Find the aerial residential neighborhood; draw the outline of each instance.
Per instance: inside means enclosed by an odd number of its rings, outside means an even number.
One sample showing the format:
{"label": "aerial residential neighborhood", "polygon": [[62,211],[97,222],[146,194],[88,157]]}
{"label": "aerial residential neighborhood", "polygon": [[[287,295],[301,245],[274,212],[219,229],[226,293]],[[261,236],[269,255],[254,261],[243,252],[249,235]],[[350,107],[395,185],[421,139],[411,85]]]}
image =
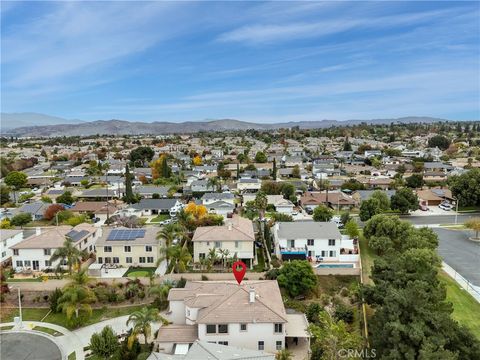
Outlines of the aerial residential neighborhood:
{"label": "aerial residential neighborhood", "polygon": [[0,230],[0,360],[332,360],[355,359],[406,360],[480,360],[480,8],[478,2],[282,1],[1,1]]}

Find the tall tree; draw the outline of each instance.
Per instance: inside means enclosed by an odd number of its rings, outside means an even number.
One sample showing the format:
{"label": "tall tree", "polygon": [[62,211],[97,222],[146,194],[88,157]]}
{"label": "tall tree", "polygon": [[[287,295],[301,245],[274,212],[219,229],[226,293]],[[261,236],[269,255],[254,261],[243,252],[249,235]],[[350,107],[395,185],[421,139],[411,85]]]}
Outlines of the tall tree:
{"label": "tall tree", "polygon": [[16,191],[27,185],[27,176],[25,173],[18,171],[11,171],[4,179],[4,183],[12,189],[14,194],[14,200],[16,203]]}
{"label": "tall tree", "polygon": [[144,336],[145,341],[145,345],[148,344],[148,339],[151,335],[152,328],[151,325],[153,322],[162,321],[164,325],[168,324],[168,320],[160,315],[158,309],[145,307],[140,310],[133,312],[129,317],[126,323],[127,327],[131,324],[133,325],[131,337],[130,335],[129,340],[129,344],[130,348],[137,336],[141,334]]}
{"label": "tall tree", "polygon": [[136,198],[135,197],[133,193],[132,186],[132,182],[131,175],[130,173],[128,164],[126,164],[125,173],[125,199],[126,203],[130,204],[134,203]]}
{"label": "tall tree", "polygon": [[72,240],[68,236],[64,242],[62,247],[56,249],[54,253],[51,255],[50,260],[52,263],[58,260],[65,261],[67,262],[68,269],[70,274],[72,274],[72,270],[74,266],[79,267],[82,259],[85,255],[85,252],[80,250],[76,248]]}
{"label": "tall tree", "polygon": [[277,168],[276,159],[274,156],[273,161],[272,174],[272,178],[275,182],[277,179]]}

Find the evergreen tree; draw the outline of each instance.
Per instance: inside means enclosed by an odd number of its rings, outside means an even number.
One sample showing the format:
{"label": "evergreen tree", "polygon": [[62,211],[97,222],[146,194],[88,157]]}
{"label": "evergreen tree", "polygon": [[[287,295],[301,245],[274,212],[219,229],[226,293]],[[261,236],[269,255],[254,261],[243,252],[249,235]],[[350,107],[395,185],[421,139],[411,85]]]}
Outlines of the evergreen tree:
{"label": "evergreen tree", "polygon": [[126,165],[125,174],[125,201],[129,204],[135,202],[135,197],[133,193],[132,186],[131,177],[128,164]]}
{"label": "evergreen tree", "polygon": [[277,178],[277,170],[276,159],[274,156],[273,160],[272,177],[275,182]]}

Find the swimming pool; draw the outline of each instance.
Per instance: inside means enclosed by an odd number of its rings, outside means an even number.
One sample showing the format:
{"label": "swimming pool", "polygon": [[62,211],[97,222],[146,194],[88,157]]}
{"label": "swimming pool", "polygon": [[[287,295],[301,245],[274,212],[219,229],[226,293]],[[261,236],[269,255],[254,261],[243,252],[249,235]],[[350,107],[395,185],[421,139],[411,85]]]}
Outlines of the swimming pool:
{"label": "swimming pool", "polygon": [[326,264],[319,264],[314,267],[318,268],[354,268],[354,264],[330,264],[324,263]]}

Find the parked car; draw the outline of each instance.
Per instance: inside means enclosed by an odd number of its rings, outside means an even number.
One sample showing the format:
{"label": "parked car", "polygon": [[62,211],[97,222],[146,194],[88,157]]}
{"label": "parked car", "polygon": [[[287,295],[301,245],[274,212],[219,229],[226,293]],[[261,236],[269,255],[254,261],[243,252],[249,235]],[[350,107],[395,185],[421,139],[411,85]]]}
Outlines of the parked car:
{"label": "parked car", "polygon": [[313,210],[310,208],[306,208],[306,210],[305,210],[308,215],[312,215],[313,214]]}
{"label": "parked car", "polygon": [[419,206],[420,210],[424,211],[428,211],[429,210],[428,206],[427,206],[424,204],[420,204]]}
{"label": "parked car", "polygon": [[452,210],[453,206],[450,204],[443,203],[439,205],[439,209],[440,208],[445,211],[449,211]]}

